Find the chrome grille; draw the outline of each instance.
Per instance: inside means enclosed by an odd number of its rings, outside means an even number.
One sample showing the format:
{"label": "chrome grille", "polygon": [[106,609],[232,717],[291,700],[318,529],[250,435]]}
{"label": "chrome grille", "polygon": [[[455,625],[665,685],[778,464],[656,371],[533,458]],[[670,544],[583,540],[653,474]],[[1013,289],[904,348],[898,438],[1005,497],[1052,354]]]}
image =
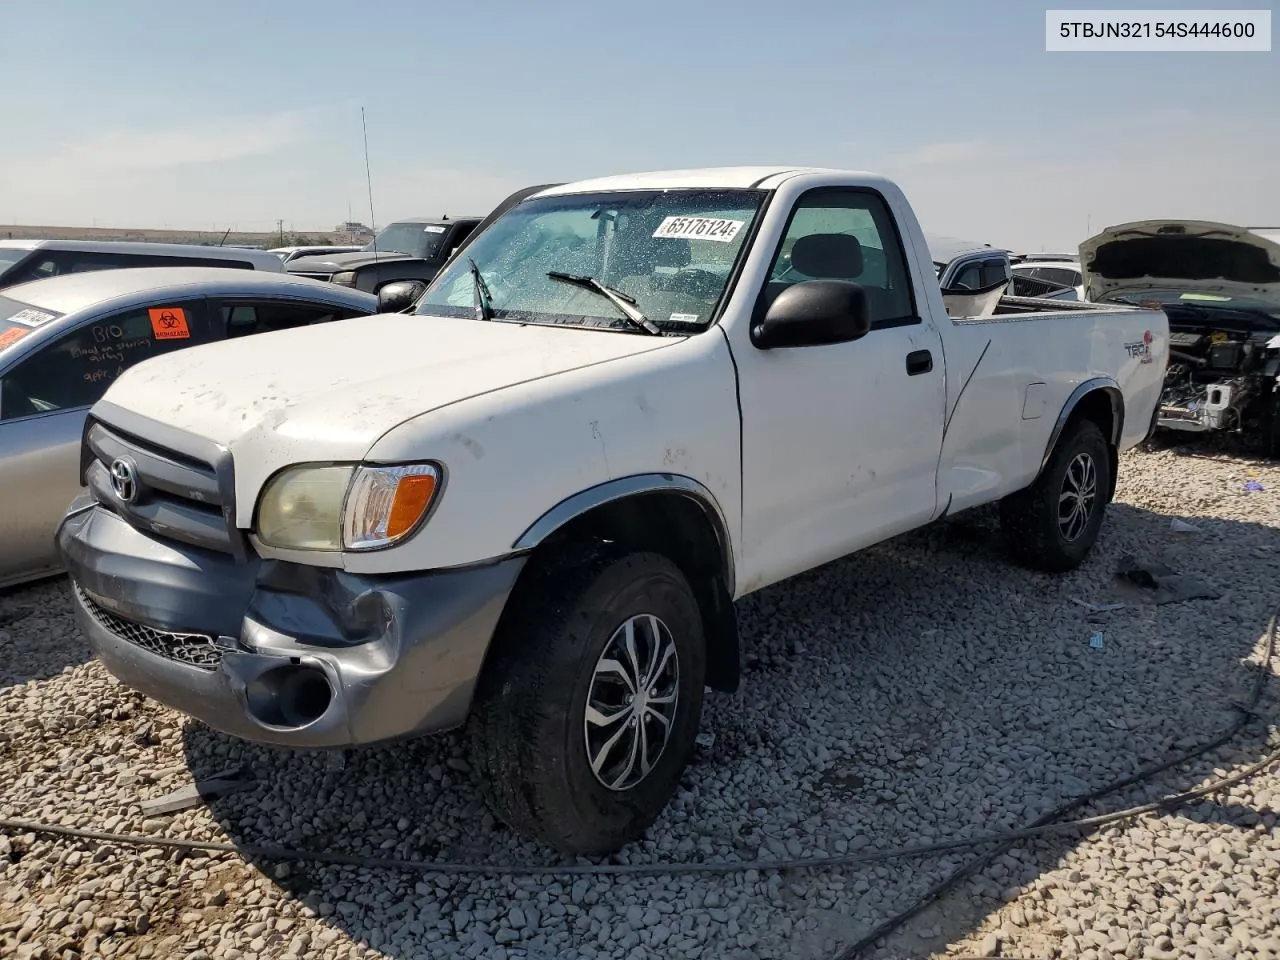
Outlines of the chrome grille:
{"label": "chrome grille", "polygon": [[122,618],[100,606],[77,585],[74,591],[97,623],[116,637],[163,658],[208,671],[216,670],[222,660],[224,648],[218,645],[212,636],[204,634],[163,631]]}
{"label": "chrome grille", "polygon": [[[243,533],[234,526],[234,487],[229,456],[216,463],[190,456],[91,418],[86,426],[84,442],[84,482],[98,502],[141,530],[190,545],[235,556],[239,561],[247,558],[247,545]],[[132,489],[125,500],[113,486],[111,469],[121,460],[129,460],[132,471]]]}

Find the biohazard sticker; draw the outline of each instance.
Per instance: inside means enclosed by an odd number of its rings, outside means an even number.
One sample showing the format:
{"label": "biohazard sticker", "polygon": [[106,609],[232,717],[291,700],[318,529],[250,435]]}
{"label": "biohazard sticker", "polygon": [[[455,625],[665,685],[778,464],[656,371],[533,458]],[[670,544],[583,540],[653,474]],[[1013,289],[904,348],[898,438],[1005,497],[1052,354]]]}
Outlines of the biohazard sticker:
{"label": "biohazard sticker", "polygon": [[185,339],[191,337],[184,309],[179,307],[149,308],[149,315],[154,336],[156,340]]}
{"label": "biohazard sticker", "polygon": [[664,219],[652,236],[656,238],[683,239],[697,239],[728,243],[732,241],[746,221],[704,217],[680,216],[671,216]]}
{"label": "biohazard sticker", "polygon": [[4,349],[20,340],[27,335],[30,331],[25,329],[17,328],[11,328],[0,333],[0,350]]}

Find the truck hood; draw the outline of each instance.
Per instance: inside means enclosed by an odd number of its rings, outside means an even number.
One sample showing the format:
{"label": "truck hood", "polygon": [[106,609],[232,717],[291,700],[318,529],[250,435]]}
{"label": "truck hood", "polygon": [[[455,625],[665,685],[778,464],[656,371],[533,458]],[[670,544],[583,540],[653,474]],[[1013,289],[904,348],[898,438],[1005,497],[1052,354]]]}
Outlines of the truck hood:
{"label": "truck hood", "polygon": [[361,250],[342,254],[308,256],[296,258],[285,265],[287,272],[308,273],[335,273],[340,271],[353,269],[377,262],[412,259],[416,258],[404,253],[388,251],[380,251],[376,254],[372,251]]}
{"label": "truck hood", "polygon": [[110,406],[119,407],[220,444],[254,462],[284,464],[301,460],[360,460],[381,435],[406,420],[477,395],[668,346],[684,338],[656,337],[576,327],[555,327],[401,314],[382,314],[254,335],[195,347],[148,359],[124,372],[103,395],[105,419],[110,420]]}
{"label": "truck hood", "polygon": [[1080,261],[1088,299],[1098,301],[1109,295],[1155,289],[1170,289],[1266,299],[1280,303],[1280,244],[1244,227],[1205,221],[1181,220],[1147,220],[1110,227],[1079,245]]}

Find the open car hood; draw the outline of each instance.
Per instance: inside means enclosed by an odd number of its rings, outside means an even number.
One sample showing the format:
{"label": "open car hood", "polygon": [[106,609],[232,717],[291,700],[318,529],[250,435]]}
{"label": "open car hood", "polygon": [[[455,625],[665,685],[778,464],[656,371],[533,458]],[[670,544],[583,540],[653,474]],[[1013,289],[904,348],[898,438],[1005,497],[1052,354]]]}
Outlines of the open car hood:
{"label": "open car hood", "polygon": [[1215,222],[1186,220],[1147,220],[1109,227],[1080,245],[1079,252],[1087,299],[1097,301],[1116,293],[1158,289],[1175,289],[1198,293],[1216,293],[1231,296],[1260,298],[1280,303],[1280,243],[1248,228]]}

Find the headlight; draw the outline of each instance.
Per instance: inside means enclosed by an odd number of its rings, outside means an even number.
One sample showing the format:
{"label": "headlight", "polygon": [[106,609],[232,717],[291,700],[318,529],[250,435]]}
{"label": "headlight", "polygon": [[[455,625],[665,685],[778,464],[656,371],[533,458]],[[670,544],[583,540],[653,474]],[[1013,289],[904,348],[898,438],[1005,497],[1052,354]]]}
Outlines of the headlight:
{"label": "headlight", "polygon": [[333,274],[331,278],[331,282],[336,284],[348,286],[354,286],[355,283],[356,271],[344,271]]}
{"label": "headlight", "polygon": [[345,548],[355,550],[374,549],[392,544],[414,531],[426,516],[438,490],[440,473],[431,463],[410,465],[381,467],[365,466],[357,468],[348,492],[344,512],[343,536]]}
{"label": "headlight", "polygon": [[388,546],[411,534],[426,517],[439,491],[441,472],[433,463],[392,466],[340,465],[292,467],[271,478],[259,500],[255,533],[264,544],[285,549],[334,551],[343,550],[370,550]]}

